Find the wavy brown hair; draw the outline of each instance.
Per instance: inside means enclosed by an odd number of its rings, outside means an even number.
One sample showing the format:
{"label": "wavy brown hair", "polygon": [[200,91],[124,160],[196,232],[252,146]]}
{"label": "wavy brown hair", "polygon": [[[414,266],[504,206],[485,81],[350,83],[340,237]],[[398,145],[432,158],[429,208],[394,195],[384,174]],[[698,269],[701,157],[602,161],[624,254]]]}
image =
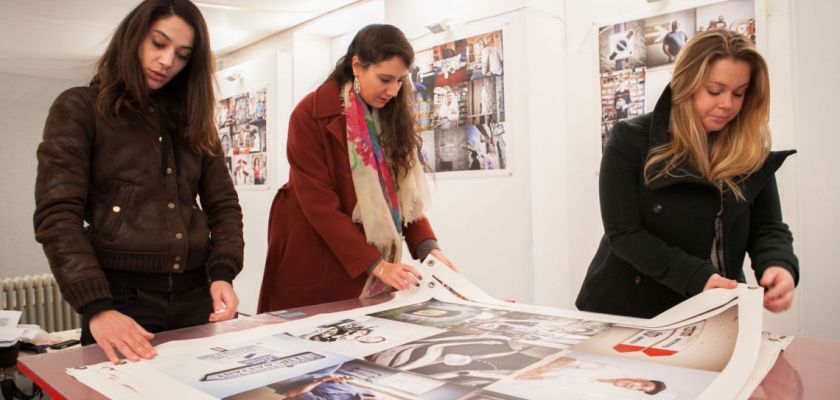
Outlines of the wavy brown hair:
{"label": "wavy brown hair", "polygon": [[[680,163],[687,161],[701,173],[702,177],[731,191],[740,201],[744,199],[739,183],[762,166],[770,151],[771,139],[768,125],[770,89],[767,64],[748,37],[732,31],[717,29],[700,33],[690,40],[678,55],[670,85],[672,92],[671,117],[671,141],[652,149],[644,169],[646,183],[671,174]],[[750,79],[741,108],[736,117],[717,133],[711,135],[705,131],[694,107],[693,96],[701,87],[708,75],[713,63],[721,59],[745,61],[750,66]]]}
{"label": "wavy brown hair", "polygon": [[[154,98],[166,116],[166,128],[175,133],[182,133],[191,149],[202,154],[218,153],[221,147],[213,119],[215,97],[213,89],[213,60],[206,23],[198,8],[189,0],[146,0],[141,3],[124,18],[117,28],[105,52],[97,63],[96,73],[90,84],[101,87],[96,103],[98,111],[111,123],[121,123],[121,113],[127,110],[146,110]],[[171,16],[178,16],[194,29],[194,42],[190,57],[184,68],[163,87],[153,93],[148,88],[138,54],[141,45],[155,22]]]}
{"label": "wavy brown hair", "polygon": [[[386,156],[391,161],[396,176],[406,176],[412,167],[415,158],[411,155],[419,150],[420,138],[415,129],[415,122],[412,110],[412,93],[410,80],[407,76],[403,81],[400,89],[395,97],[379,110],[379,120],[381,127],[380,139]],[[353,80],[352,60],[354,55],[358,57],[363,69],[397,56],[408,68],[412,66],[414,59],[414,50],[402,32],[394,26],[385,24],[373,24],[367,26],[358,32],[350,44],[346,54],[340,58],[327,80],[337,80],[340,86]]]}

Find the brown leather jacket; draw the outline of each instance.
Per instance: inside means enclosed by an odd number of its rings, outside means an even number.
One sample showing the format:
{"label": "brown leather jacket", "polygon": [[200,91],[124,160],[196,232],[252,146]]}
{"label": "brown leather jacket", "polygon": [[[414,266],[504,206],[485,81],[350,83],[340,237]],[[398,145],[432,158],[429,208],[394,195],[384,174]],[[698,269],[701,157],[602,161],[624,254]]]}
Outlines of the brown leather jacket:
{"label": "brown leather jacket", "polygon": [[[87,305],[112,298],[104,270],[150,274],[173,274],[176,278],[205,267],[210,279],[231,281],[242,268],[243,253],[242,212],[223,156],[204,156],[189,149],[178,134],[170,136],[159,124],[154,107],[145,112],[123,111],[120,126],[109,125],[95,109],[97,87],[78,87],[67,90],[56,99],[50,110],[37,154],[38,168],[35,191],[36,209],[34,216],[36,239],[42,244],[52,270],[67,301],[79,312]],[[173,290],[162,286],[161,291]]]}

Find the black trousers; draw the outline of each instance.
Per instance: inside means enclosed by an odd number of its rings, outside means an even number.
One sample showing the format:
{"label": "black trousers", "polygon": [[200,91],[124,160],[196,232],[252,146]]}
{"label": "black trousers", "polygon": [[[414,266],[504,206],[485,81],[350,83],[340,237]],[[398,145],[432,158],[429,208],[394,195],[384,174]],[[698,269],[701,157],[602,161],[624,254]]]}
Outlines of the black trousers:
{"label": "black trousers", "polygon": [[[208,284],[180,291],[155,291],[119,286],[112,282],[110,288],[113,298],[114,309],[132,318],[145,329],[152,333],[198,325],[207,323],[213,308]],[[90,331],[89,320],[83,317],[82,322],[81,344],[86,345],[96,343]]]}

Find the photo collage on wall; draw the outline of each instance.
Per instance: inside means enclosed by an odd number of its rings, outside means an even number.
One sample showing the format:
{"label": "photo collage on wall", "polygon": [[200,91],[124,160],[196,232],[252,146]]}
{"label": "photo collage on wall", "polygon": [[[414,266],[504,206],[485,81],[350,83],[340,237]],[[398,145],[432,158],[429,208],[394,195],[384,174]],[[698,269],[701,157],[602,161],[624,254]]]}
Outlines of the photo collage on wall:
{"label": "photo collage on wall", "polygon": [[731,0],[726,2],[600,27],[599,32],[600,82],[601,92],[601,128],[602,150],[606,143],[611,129],[616,122],[641,115],[652,110],[656,101],[669,82],[676,57],[688,41],[697,33],[711,29],[728,29],[747,35],[756,43],[754,0]]}
{"label": "photo collage on wall", "polygon": [[507,149],[505,139],[504,68],[502,31],[495,31],[439,45],[427,50],[416,53],[411,73],[415,100],[414,105],[415,118],[421,130],[422,141],[421,157],[434,172],[482,170],[503,170],[508,168]]}
{"label": "photo collage on wall", "polygon": [[247,92],[223,99],[218,101],[215,108],[216,125],[221,142],[228,170],[233,181],[237,188],[250,187],[256,187],[267,185],[268,177],[268,158],[266,134],[267,110],[267,88],[251,92]]}

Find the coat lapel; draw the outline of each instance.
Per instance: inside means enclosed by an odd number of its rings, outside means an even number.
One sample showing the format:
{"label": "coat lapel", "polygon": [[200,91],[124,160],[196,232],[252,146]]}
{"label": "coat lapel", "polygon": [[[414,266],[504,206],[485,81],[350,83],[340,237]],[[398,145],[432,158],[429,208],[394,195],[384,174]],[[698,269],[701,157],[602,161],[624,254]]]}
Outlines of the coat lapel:
{"label": "coat lapel", "polygon": [[330,80],[316,90],[313,114],[313,118],[326,120],[326,129],[340,142],[346,141],[346,121],[343,115],[344,110],[341,99],[340,86],[338,82],[334,80]]}

